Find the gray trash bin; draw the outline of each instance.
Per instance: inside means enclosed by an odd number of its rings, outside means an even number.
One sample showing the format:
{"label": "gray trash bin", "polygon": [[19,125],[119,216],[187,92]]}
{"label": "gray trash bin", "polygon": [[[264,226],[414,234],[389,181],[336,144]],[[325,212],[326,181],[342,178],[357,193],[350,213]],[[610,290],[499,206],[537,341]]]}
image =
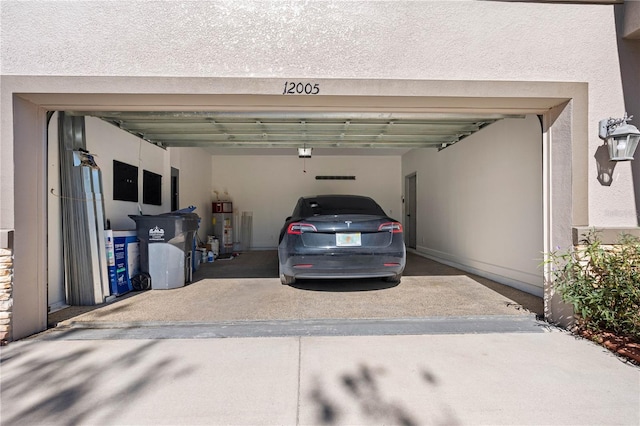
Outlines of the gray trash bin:
{"label": "gray trash bin", "polygon": [[137,236],[140,242],[140,270],[151,275],[151,289],[169,289],[181,287],[191,281],[193,240],[199,224],[199,216],[194,213],[181,213],[173,212],[159,215],[130,215],[129,217],[136,222]]}

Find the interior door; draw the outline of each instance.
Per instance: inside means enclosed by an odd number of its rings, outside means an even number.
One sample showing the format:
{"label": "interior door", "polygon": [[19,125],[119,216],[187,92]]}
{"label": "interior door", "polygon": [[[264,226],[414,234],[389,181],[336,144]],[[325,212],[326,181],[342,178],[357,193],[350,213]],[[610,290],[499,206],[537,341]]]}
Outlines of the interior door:
{"label": "interior door", "polygon": [[171,211],[175,211],[179,209],[179,170],[172,167],[171,170]]}
{"label": "interior door", "polygon": [[405,218],[404,225],[405,243],[407,247],[416,249],[416,220],[417,216],[416,199],[416,173],[406,176],[405,181]]}

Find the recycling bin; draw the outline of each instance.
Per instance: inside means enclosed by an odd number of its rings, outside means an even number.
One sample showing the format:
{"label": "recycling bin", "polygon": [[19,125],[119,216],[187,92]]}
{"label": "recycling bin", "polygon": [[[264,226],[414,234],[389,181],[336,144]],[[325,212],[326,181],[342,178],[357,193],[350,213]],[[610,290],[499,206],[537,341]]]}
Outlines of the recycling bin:
{"label": "recycling bin", "polygon": [[130,215],[129,217],[136,222],[136,231],[140,246],[140,270],[149,274],[151,278],[151,289],[170,289],[182,287],[192,279],[192,254],[194,237],[199,225],[199,216],[193,213],[172,212],[158,215]]}

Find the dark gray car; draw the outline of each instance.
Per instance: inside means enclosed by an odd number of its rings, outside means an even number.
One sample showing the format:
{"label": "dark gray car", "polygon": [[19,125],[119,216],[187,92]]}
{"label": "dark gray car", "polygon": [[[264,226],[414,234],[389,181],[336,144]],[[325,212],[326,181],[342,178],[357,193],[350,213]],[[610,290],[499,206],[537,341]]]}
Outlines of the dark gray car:
{"label": "dark gray car", "polygon": [[291,217],[287,218],[281,231],[278,249],[279,265],[279,272],[282,283],[288,285],[293,284],[297,278],[321,279],[332,278],[372,278],[379,277],[392,282],[399,282],[406,264],[406,252],[401,223],[387,216],[379,205],[369,197],[350,195],[320,195],[322,196],[303,197],[298,200]]}

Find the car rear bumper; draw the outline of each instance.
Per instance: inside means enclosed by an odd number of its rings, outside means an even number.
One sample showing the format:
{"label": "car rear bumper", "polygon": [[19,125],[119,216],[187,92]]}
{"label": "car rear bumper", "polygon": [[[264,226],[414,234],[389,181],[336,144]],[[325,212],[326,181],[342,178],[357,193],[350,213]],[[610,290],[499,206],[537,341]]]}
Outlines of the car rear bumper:
{"label": "car rear bumper", "polygon": [[354,253],[344,254],[333,253],[323,254],[304,254],[280,255],[280,269],[282,274],[298,278],[322,279],[327,278],[359,278],[392,277],[402,273],[405,267],[406,257],[404,252],[373,254],[358,254]]}

